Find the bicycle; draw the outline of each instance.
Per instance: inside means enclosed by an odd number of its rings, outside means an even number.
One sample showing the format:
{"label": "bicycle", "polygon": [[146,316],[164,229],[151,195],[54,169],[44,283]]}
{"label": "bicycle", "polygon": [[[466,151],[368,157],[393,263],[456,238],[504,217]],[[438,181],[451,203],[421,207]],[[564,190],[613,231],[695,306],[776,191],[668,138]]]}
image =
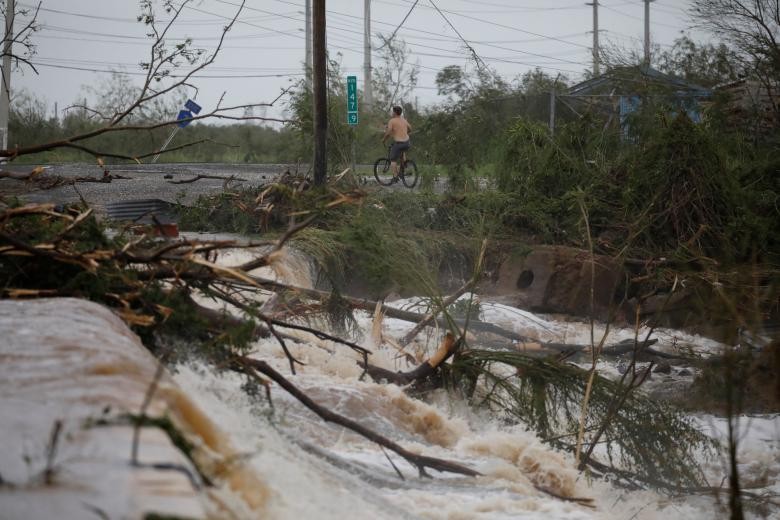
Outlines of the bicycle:
{"label": "bicycle", "polygon": [[389,157],[392,145],[388,149],[388,156],[380,158],[375,161],[373,169],[375,178],[380,185],[389,186],[400,179],[407,188],[412,188],[417,184],[418,178],[418,172],[415,161],[407,159],[406,152],[402,152],[400,160],[398,163],[398,178],[394,179],[392,175],[391,164]]}

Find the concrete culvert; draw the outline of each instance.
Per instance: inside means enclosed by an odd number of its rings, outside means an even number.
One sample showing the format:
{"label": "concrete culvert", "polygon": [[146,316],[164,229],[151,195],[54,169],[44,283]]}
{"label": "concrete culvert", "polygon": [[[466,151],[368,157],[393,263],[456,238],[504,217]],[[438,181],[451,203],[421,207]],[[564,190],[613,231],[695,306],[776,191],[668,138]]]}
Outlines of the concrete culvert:
{"label": "concrete culvert", "polygon": [[515,286],[519,289],[525,289],[531,286],[534,279],[534,275],[533,271],[529,270],[524,270],[519,275]]}

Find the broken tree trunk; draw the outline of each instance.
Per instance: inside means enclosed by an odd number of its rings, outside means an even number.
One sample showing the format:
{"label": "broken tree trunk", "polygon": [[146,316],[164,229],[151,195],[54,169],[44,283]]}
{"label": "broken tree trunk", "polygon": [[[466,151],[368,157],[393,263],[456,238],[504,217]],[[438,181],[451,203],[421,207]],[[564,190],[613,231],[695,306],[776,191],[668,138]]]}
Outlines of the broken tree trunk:
{"label": "broken tree trunk", "polygon": [[457,291],[444,300],[438,312],[432,312],[419,321],[417,325],[402,338],[400,344],[403,348],[410,343],[419,333],[423,329],[431,324],[431,323],[441,311],[453,303],[462,295],[473,286],[477,279],[471,279]]}
{"label": "broken tree trunk", "polygon": [[440,346],[431,358],[430,358],[413,370],[406,372],[395,372],[376,366],[369,364],[361,364],[369,376],[377,382],[385,381],[402,386],[415,382],[421,381],[432,375],[445,361],[455,353],[461,344],[461,340],[456,340],[453,334],[448,332],[444,337]]}

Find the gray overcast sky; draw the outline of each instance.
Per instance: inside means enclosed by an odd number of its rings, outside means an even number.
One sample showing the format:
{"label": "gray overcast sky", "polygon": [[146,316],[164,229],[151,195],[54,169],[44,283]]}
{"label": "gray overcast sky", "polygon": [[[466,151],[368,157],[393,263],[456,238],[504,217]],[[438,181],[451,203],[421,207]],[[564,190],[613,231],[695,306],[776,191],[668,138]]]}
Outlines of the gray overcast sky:
{"label": "gray overcast sky", "polygon": [[[137,0],[43,0],[39,18],[42,28],[34,37],[38,54],[33,58],[40,75],[27,70],[14,76],[11,87],[16,93],[23,87],[46,101],[52,110],[56,101],[60,109],[85,96],[82,85],[99,83],[111,69],[133,75],[142,73],[138,64],[147,59],[149,42],[145,27],[136,21],[140,6]],[[508,81],[537,65],[553,75],[559,72],[576,81],[591,66],[592,10],[583,0],[433,0],[450,22],[492,68]],[[211,109],[225,91],[227,104],[235,105],[272,100],[289,81],[301,78],[304,55],[304,0],[248,0],[235,28],[229,33],[217,61],[192,82],[199,88],[198,103]],[[429,0],[420,0],[397,36],[406,41],[421,69],[416,94],[420,104],[436,103],[435,74],[444,66],[453,64],[474,67],[464,44]],[[362,90],[363,38],[363,0],[327,0],[329,50],[332,57],[339,53],[344,74],[356,74]],[[191,37],[197,47],[213,49],[223,25],[234,13],[240,0],[195,0],[184,10],[172,36]],[[602,45],[611,42],[639,49],[642,43],[644,6],[642,0],[601,0],[599,14]],[[657,0],[651,4],[652,42],[663,46],[669,44],[692,24],[686,10],[690,0]],[[378,46],[377,32],[389,36],[413,5],[414,0],[371,0],[373,47]],[[280,116],[282,103],[268,111],[267,116]],[[17,0],[19,6],[30,6],[34,0]]]}

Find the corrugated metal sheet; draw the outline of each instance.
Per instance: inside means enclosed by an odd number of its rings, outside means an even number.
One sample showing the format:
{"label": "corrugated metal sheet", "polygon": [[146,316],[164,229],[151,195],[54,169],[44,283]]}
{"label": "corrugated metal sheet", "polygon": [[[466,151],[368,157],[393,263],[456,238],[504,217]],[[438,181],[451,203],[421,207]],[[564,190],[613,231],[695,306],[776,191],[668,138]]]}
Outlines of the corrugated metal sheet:
{"label": "corrugated metal sheet", "polygon": [[153,223],[156,221],[162,224],[174,223],[175,219],[172,212],[173,205],[169,202],[158,199],[138,199],[111,203],[106,205],[106,212],[110,220],[121,221],[129,221],[139,223]]}

